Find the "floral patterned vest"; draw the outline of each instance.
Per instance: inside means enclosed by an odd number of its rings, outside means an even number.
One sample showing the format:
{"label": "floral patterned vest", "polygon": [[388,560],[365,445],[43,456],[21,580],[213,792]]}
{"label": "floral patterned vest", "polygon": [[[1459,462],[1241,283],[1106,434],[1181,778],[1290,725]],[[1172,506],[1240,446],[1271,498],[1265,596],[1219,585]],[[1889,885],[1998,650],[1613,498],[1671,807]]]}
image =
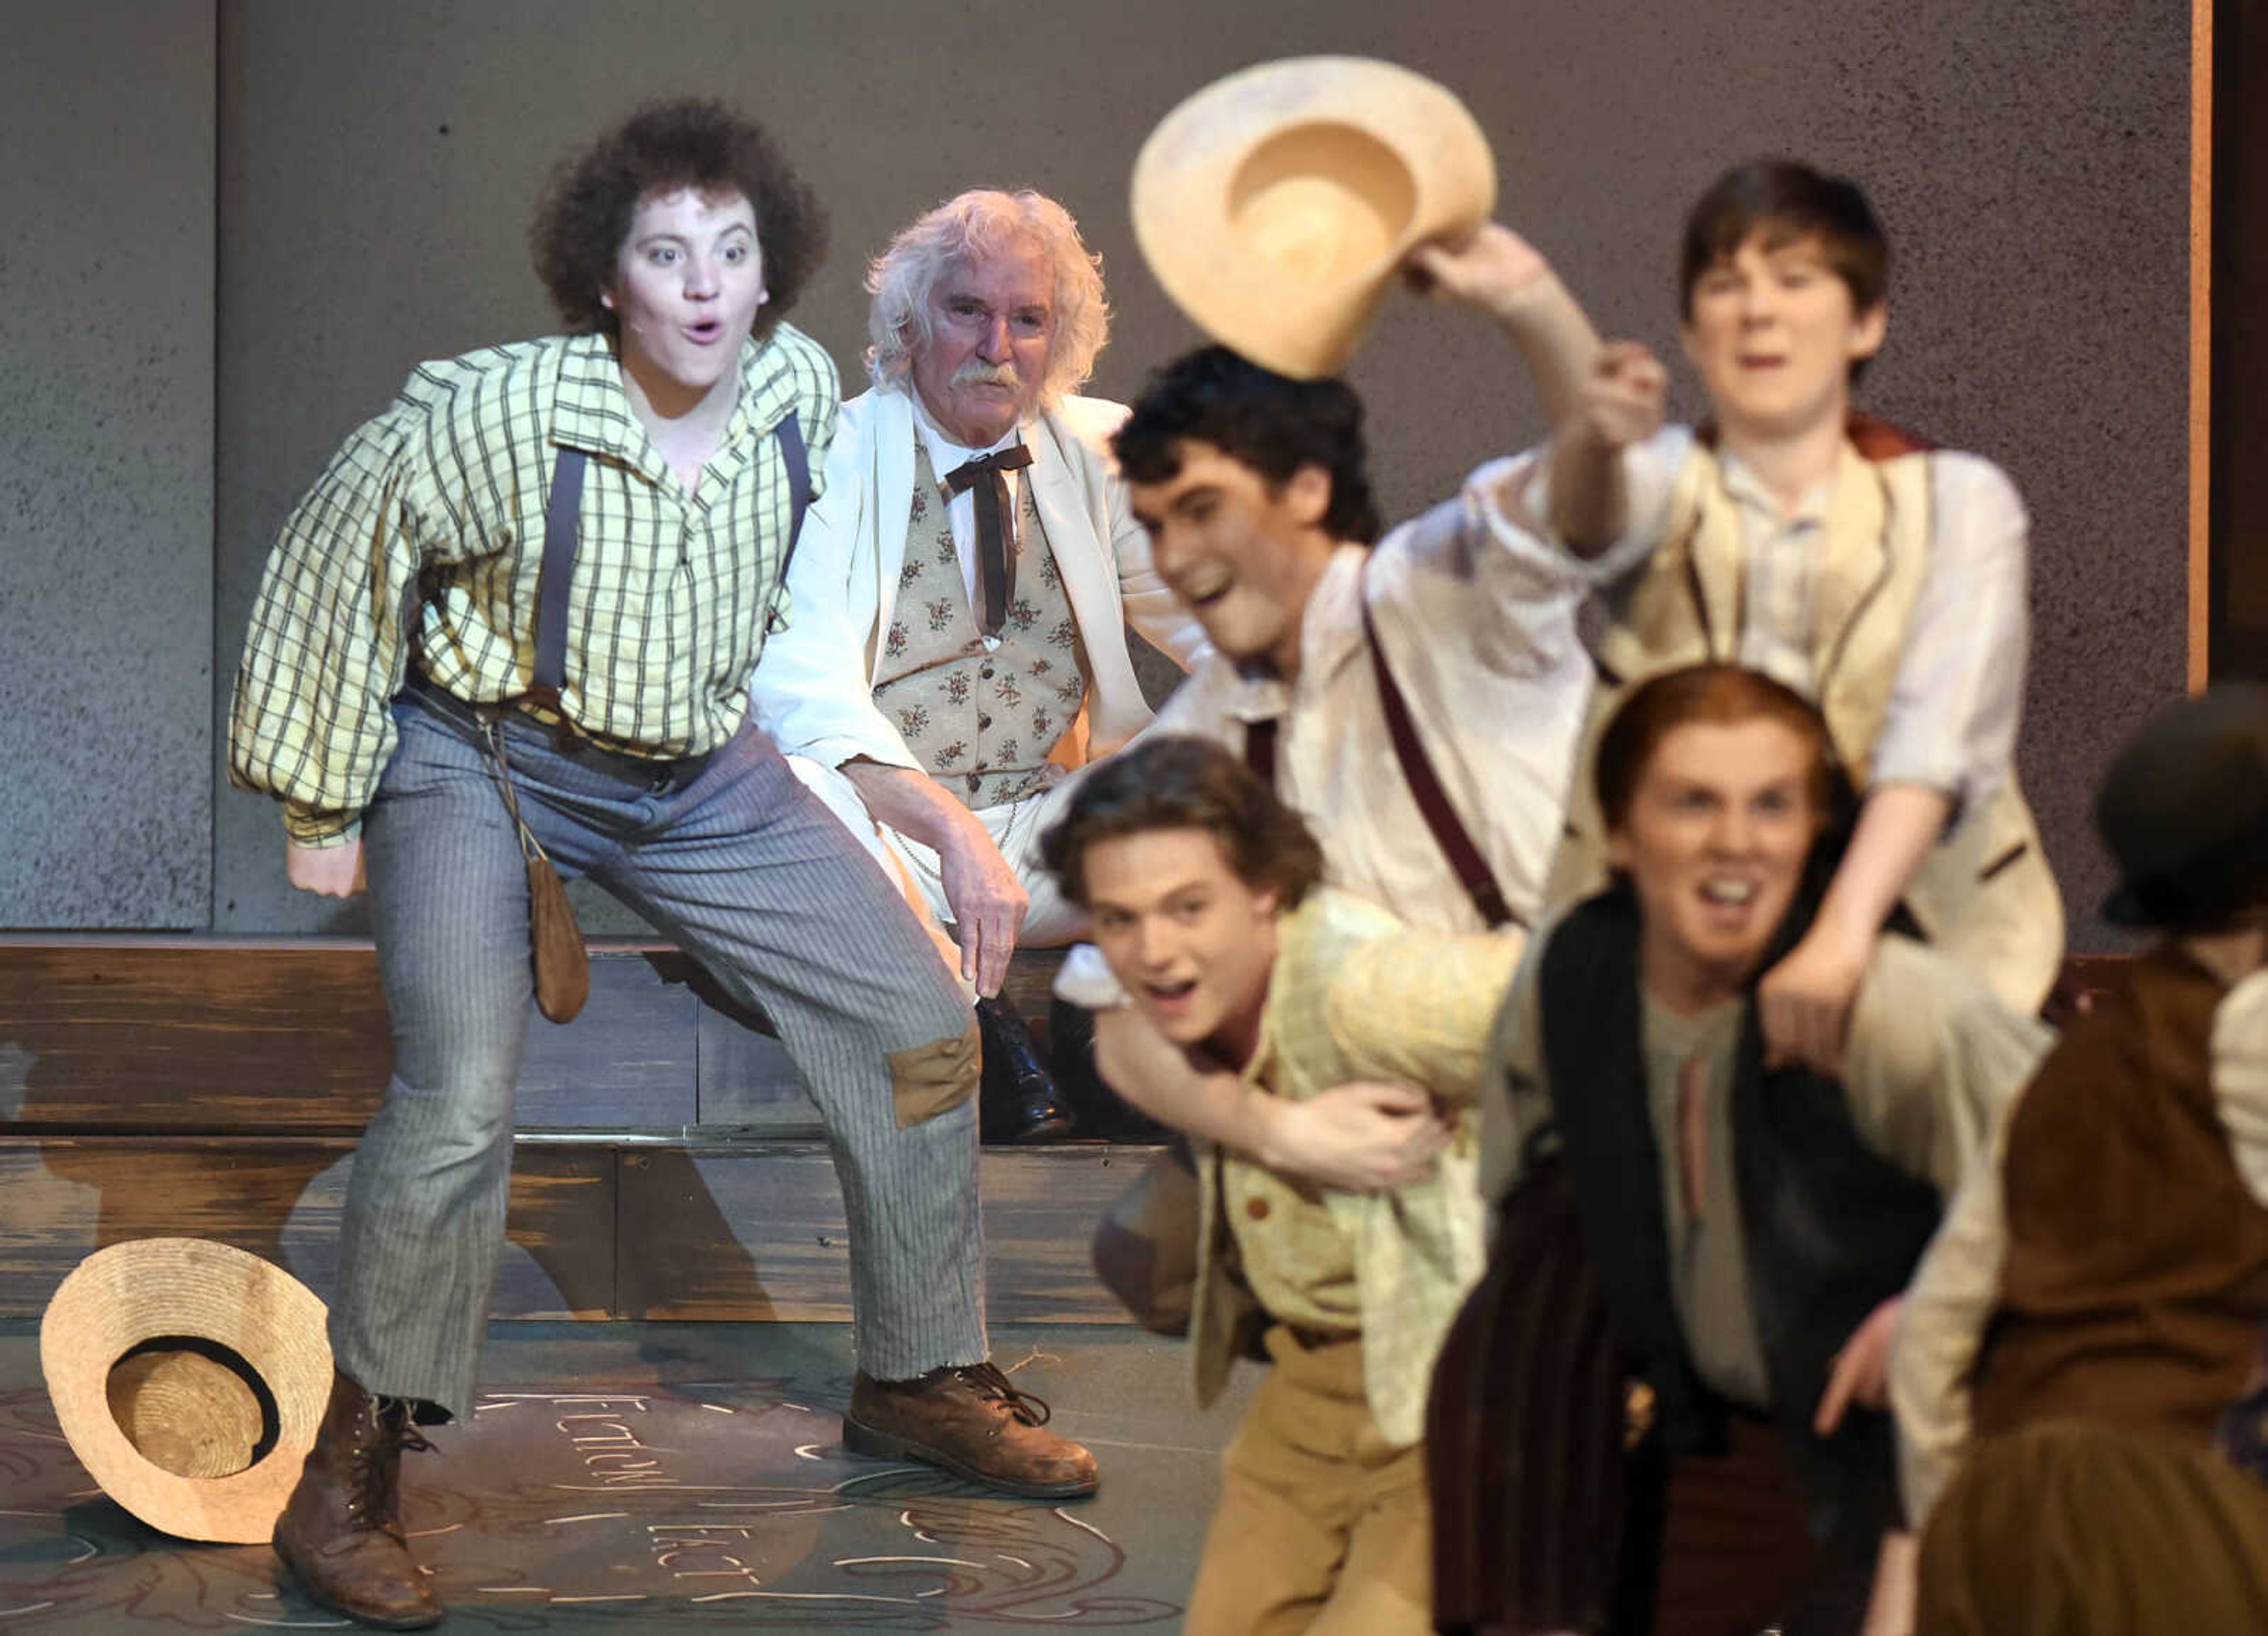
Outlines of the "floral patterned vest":
{"label": "floral patterned vest", "polygon": [[932,777],[974,810],[1010,803],[1053,781],[1049,753],[1080,713],[1086,694],[1086,668],[1073,612],[1038,512],[1029,474],[1021,484],[1017,512],[1015,593],[997,647],[987,651],[975,623],[946,509],[948,497],[917,435],[912,505],[893,621],[887,634],[873,697]]}

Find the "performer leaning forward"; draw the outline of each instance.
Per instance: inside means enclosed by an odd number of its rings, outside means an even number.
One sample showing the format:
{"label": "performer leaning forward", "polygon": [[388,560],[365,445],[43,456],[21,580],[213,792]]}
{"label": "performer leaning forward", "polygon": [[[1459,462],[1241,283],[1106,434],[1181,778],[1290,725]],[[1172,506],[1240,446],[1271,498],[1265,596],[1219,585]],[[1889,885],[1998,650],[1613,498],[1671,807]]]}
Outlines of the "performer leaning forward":
{"label": "performer leaning forward", "polygon": [[[677,103],[642,110],[564,171],[538,214],[534,256],[570,333],[420,365],[392,406],[354,433],[287,522],[264,575],[233,704],[232,774],[284,802],[289,876],[300,888],[342,897],[367,888],[396,1046],[394,1078],[355,1159],[329,1328],[339,1371],[317,1446],[276,1534],[282,1559],[320,1603],[371,1625],[419,1628],[441,1618],[394,1514],[401,1451],[426,1446],[416,1428],[466,1412],[504,1231],[516,1078],[531,991],[526,846],[601,884],[699,957],[724,986],[766,1012],[818,1101],[845,1183],[858,1366],[844,1433],[852,1450],[924,1460],[1016,1493],[1059,1497],[1095,1487],[1092,1456],[1042,1428],[1047,1412],[987,1362],[976,1184],[976,1035],[966,1000],[887,879],[746,720],[747,681],[773,611],[800,503],[821,471],[838,409],[835,372],[821,349],[780,319],[821,255],[822,213],[761,131],[712,104]],[[533,697],[548,503],[579,467],[556,691]]]}

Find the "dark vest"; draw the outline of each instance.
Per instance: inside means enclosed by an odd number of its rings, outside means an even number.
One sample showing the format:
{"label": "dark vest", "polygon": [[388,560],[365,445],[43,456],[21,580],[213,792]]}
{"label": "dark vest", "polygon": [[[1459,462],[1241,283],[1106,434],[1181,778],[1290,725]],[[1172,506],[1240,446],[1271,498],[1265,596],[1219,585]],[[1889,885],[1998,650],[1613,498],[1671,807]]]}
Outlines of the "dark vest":
{"label": "dark vest", "polygon": [[2011,1123],[2004,1166],[2007,1235],[2000,1296],[1975,1380],[1974,1418],[1979,1434],[2010,1430],[2036,1420],[2072,1416],[2173,1434],[2202,1446],[2217,1415],[2244,1391],[2268,1317],[2268,1212],[2252,1197],[2233,1160],[2210,1084],[2210,1032],[2225,986],[2169,943],[2138,956],[2124,982],[2073,1028],[2029,1084]]}
{"label": "dark vest", "polygon": [[[1872,1152],[1857,1134],[1842,1086],[1803,1071],[1764,1072],[1759,1023],[1752,1003],[1743,1023],[1732,1093],[1735,1172],[1759,1340],[1769,1374],[1773,1421],[1803,1496],[1813,1536],[1824,1545],[1863,1551],[1897,1515],[1891,1426],[1886,1414],[1853,1409],[1832,1439],[1815,1437],[1810,1425],[1836,1354],[1859,1323],[1904,1287],[1942,1212],[1936,1190]],[[1726,1446],[1725,1405],[1697,1375],[1672,1297],[1660,1167],[1648,1115],[1638,978],[1638,913],[1632,893],[1617,885],[1572,910],[1551,936],[1540,973],[1544,1058],[1564,1154],[1606,1306],[1654,1390],[1668,1452],[1715,1452]],[[1810,916],[1800,909],[1779,932],[1761,971],[1799,940]]]}

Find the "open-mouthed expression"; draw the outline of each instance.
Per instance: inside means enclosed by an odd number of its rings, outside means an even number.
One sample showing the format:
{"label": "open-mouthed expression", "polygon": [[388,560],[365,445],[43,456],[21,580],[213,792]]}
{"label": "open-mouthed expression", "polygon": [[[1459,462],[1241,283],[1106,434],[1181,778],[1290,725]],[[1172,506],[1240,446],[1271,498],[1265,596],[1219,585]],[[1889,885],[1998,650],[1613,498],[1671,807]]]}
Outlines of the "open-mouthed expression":
{"label": "open-mouthed expression", "polygon": [[617,320],[624,365],[650,390],[661,381],[694,395],[703,394],[737,369],[740,350],[768,295],[754,209],[741,194],[711,196],[686,188],[641,199],[616,260],[615,276],[601,298]]}
{"label": "open-mouthed expression", "polygon": [[1233,661],[1292,659],[1305,605],[1331,542],[1316,530],[1329,497],[1329,477],[1319,468],[1304,468],[1285,484],[1272,484],[1256,469],[1201,440],[1179,443],[1180,469],[1162,483],[1129,484],[1132,512],[1150,534],[1155,571],[1198,621],[1214,646]]}
{"label": "open-mouthed expression", "polygon": [[923,402],[939,428],[964,447],[983,448],[998,441],[1035,408],[1045,384],[1054,325],[1053,269],[1045,252],[1035,245],[1016,243],[973,262],[948,266],[931,294],[931,337],[914,352],[911,374]]}
{"label": "open-mouthed expression", "polygon": [[1248,885],[1236,876],[1214,835],[1202,829],[1167,829],[1098,839],[1086,845],[1080,866],[1095,943],[1139,1010],[1167,1039],[1184,1046],[1246,1043],[1263,1000],[1275,954],[1277,893]]}
{"label": "open-mouthed expression", "polygon": [[1855,308],[1850,288],[1832,267],[1816,233],[1782,239],[1759,231],[1699,275],[1693,286],[1682,335],[1685,351],[1699,373],[1719,424],[1732,438],[1793,437],[1829,421],[1839,425],[1847,411],[1851,366],[1877,350],[1883,338],[1887,313],[1880,304],[1861,312]]}
{"label": "open-mouthed expression", "polygon": [[1608,861],[1630,877],[1641,910],[1641,968],[1664,999],[1727,999],[1751,976],[1793,900],[1822,820],[1815,792],[1815,751],[1810,740],[1785,722],[1761,717],[1730,724],[1692,722],[1674,728],[1659,741],[1640,773],[1626,814],[1609,836]]}

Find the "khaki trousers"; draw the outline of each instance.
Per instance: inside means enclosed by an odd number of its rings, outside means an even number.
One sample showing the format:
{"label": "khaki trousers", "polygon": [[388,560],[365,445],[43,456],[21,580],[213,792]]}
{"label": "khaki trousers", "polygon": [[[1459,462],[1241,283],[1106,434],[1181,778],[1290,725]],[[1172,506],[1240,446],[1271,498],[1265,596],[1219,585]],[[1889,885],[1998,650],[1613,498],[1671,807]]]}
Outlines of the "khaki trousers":
{"label": "khaki trousers", "polygon": [[1431,1516],[1422,1446],[1393,1448],[1380,1437],[1365,1397],[1359,1338],[1307,1346],[1280,1324],[1266,1336],[1273,1366],[1223,1456],[1224,1488],[1204,1547],[1183,1636],[1431,1636]]}

